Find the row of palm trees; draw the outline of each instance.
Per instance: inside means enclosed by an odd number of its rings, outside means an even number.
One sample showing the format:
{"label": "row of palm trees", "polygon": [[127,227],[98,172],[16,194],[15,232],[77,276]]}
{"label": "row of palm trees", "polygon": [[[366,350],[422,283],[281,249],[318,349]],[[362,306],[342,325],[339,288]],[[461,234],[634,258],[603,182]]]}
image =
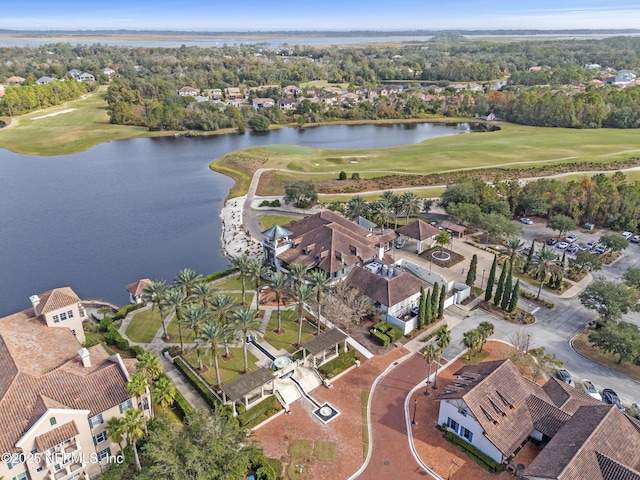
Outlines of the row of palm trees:
{"label": "row of palm trees", "polygon": [[451,332],[445,324],[437,330],[435,336],[435,342],[430,343],[424,350],[423,353],[428,369],[427,386],[424,393],[425,397],[431,395],[429,391],[429,387],[432,364],[437,358],[436,370],[432,387],[433,390],[438,389],[437,382],[438,371],[441,360],[443,351],[451,344]]}
{"label": "row of palm trees", "polygon": [[402,194],[398,194],[391,191],[387,191],[382,194],[380,199],[374,202],[366,202],[363,197],[356,195],[346,204],[345,213],[348,218],[354,218],[358,216],[364,217],[374,222],[379,225],[382,231],[383,227],[393,222],[397,229],[398,217],[404,213],[407,223],[409,216],[417,214],[423,211],[428,211],[431,207],[433,201],[420,199],[414,192],[406,192]]}

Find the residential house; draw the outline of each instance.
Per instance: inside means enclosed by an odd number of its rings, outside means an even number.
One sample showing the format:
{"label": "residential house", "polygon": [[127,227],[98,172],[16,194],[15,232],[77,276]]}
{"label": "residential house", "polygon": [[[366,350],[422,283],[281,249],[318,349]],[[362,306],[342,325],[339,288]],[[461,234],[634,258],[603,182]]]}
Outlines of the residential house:
{"label": "residential house", "polygon": [[114,75],[115,77],[116,72],[113,68],[107,67],[102,69],[102,73],[108,77],[110,80]]}
{"label": "residential house", "polygon": [[22,77],[13,75],[15,76],[13,76],[9,77],[6,82],[7,86],[16,86],[21,84],[26,81],[26,79]]}
{"label": "residential house", "polygon": [[284,94],[289,97],[293,97],[296,98],[302,95],[302,93],[303,93],[301,89],[294,85],[289,85],[285,87],[284,88]]}
{"label": "residential house", "polygon": [[221,100],[222,98],[222,90],[218,88],[216,88],[208,91],[208,95],[210,99],[215,100]]}
{"label": "residential house", "polygon": [[81,82],[90,81],[95,81],[95,77],[93,74],[86,72],[84,72],[79,75],[78,74],[77,80]]}
{"label": "residential house", "polygon": [[636,74],[629,70],[619,70],[615,76],[606,78],[605,81],[607,83],[615,86],[619,86],[623,87],[628,86],[635,82],[636,78]]}
{"label": "residential house", "polygon": [[153,282],[149,279],[145,278],[129,284],[125,287],[129,294],[130,303],[134,304],[138,304],[143,303],[143,296],[145,288]]}
{"label": "residential house", "polygon": [[198,94],[198,90],[192,87],[188,86],[185,86],[180,88],[177,92],[179,96],[189,96],[196,97]]}
{"label": "residential house", "polygon": [[283,111],[290,111],[295,109],[297,105],[297,100],[293,98],[289,98],[285,97],[286,98],[280,98],[278,101],[278,105],[280,110]]}
{"label": "residential house", "polygon": [[552,377],[542,387],[523,377],[510,360],[497,360],[463,367],[455,373],[457,379],[444,387],[444,391],[435,398],[440,401],[438,424],[447,426],[448,430],[460,436],[498,463],[509,461],[520,447],[531,438],[546,445],[530,465],[525,468],[522,478],[534,480],[543,479],[576,480],[589,478],[609,480],[638,477],[627,475],[640,469],[640,451],[636,448],[640,441],[640,426],[613,405],[605,405],[582,392]]}
{"label": "residential house", "polygon": [[360,97],[354,93],[348,92],[339,96],[339,100],[340,104],[345,105],[352,104],[356,104],[360,101]]}
{"label": "residential house", "polygon": [[243,99],[243,95],[239,88],[237,87],[229,87],[224,89],[225,98],[228,100],[239,100]]}
{"label": "residential house", "polygon": [[333,86],[328,86],[323,88],[323,92],[331,94],[339,94],[343,93],[343,89]]}
{"label": "residential house", "polygon": [[596,63],[588,63],[584,65],[584,68],[592,70],[601,68],[601,65]]}
{"label": "residential house", "polygon": [[135,371],[135,359],[123,360],[119,354],[111,355],[99,344],[89,348],[83,348],[84,335],[81,321],[84,315],[79,299],[71,289],[67,287],[52,290],[31,297],[33,307],[0,319],[0,426],[0,451],[13,455],[0,461],[0,477],[10,479],[58,480],[76,478],[86,479],[101,472],[120,450],[120,445],[108,439],[105,430],[106,424],[112,417],[123,416],[125,411],[139,405],[147,416],[151,416],[149,391],[140,398],[132,397],[126,389],[131,374]]}
{"label": "residential house", "polygon": [[76,79],[77,79],[80,74],[83,73],[79,70],[77,69],[73,69],[69,71],[67,75],[71,78]]}
{"label": "residential house", "polygon": [[257,111],[267,110],[268,109],[273,107],[275,103],[275,101],[271,98],[254,98],[252,102],[253,108]]}
{"label": "residential house", "polygon": [[317,98],[319,102],[328,105],[337,105],[338,103],[338,97],[336,94],[330,93],[326,93],[320,95],[314,98]]}
{"label": "residential house", "polygon": [[46,76],[42,76],[36,80],[36,84],[40,85],[43,84],[48,84],[54,81],[55,79],[51,77]]}

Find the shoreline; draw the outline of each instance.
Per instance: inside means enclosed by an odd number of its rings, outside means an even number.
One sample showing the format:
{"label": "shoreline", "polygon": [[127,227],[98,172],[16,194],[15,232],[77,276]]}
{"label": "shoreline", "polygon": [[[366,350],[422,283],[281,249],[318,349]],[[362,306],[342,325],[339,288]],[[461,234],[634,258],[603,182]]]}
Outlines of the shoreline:
{"label": "shoreline", "polygon": [[246,199],[246,195],[240,197],[236,197],[225,201],[220,213],[222,223],[221,240],[221,245],[224,255],[231,260],[236,258],[244,253],[250,258],[261,259],[263,255],[263,251],[261,243],[253,238],[244,227],[243,220],[243,210]]}

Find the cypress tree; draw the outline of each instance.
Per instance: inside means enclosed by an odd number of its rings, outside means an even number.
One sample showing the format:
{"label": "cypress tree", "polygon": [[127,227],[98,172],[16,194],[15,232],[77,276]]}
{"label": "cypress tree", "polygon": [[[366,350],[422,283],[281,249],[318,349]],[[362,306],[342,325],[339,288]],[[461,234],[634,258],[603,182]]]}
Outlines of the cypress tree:
{"label": "cypress tree", "polygon": [[506,310],[509,304],[513,287],[512,278],[512,266],[510,266],[505,283],[502,297],[500,305],[503,310]]}
{"label": "cypress tree", "polygon": [[497,264],[497,256],[494,255],[494,260],[488,277],[486,290],[485,295],[485,301],[490,301],[492,296],[493,286],[494,286]]}
{"label": "cypress tree", "polygon": [[427,324],[431,324],[433,320],[432,316],[431,299],[431,290],[428,290],[425,299],[425,320]]}
{"label": "cypress tree", "polygon": [[440,291],[440,295],[438,307],[438,318],[443,318],[444,306],[444,305],[446,298],[446,294],[447,292],[445,287],[444,288],[444,285]]}
{"label": "cypress tree", "polygon": [[504,288],[506,277],[507,269],[503,267],[497,284],[496,291],[494,298],[494,304],[499,307],[501,303],[502,295],[503,297]]}
{"label": "cypress tree", "polygon": [[417,328],[421,330],[424,326],[426,321],[426,313],[425,309],[426,305],[425,303],[426,299],[426,295],[425,291],[423,287],[421,287],[420,289],[419,310],[418,308]]}
{"label": "cypress tree", "polygon": [[473,254],[468,273],[466,279],[466,285],[471,286],[473,286],[476,280],[477,262],[477,254]]}
{"label": "cypress tree", "polygon": [[535,240],[533,240],[532,243],[531,247],[527,256],[527,258],[525,266],[523,271],[525,272],[528,271],[531,265],[533,258],[535,247]]}
{"label": "cypress tree", "polygon": [[516,309],[519,296],[520,292],[520,280],[518,279],[512,291],[512,292],[508,307],[508,311],[511,313],[515,311]]}
{"label": "cypress tree", "polygon": [[432,317],[433,316],[434,320],[438,309],[438,302],[440,291],[440,287],[438,282],[435,282],[432,293],[431,302]]}

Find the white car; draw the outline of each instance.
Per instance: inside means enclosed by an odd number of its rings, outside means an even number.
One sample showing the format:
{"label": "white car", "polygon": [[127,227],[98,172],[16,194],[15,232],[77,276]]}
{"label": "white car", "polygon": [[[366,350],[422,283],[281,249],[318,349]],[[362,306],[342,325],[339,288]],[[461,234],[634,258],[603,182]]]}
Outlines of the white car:
{"label": "white car", "polygon": [[635,235],[630,241],[633,243],[640,243],[640,235]]}
{"label": "white car", "polygon": [[630,238],[633,236],[633,232],[627,231],[625,231],[621,233],[622,237],[623,237],[628,240]]}
{"label": "white car", "polygon": [[520,222],[527,225],[532,225],[533,223],[533,221],[531,219],[527,218],[520,218]]}
{"label": "white car", "polygon": [[567,248],[569,245],[570,244],[564,241],[558,244],[556,248],[563,250]]}
{"label": "white car", "polygon": [[576,242],[578,238],[577,235],[572,233],[573,234],[570,234],[563,240],[568,243],[572,243]]}
{"label": "white car", "polygon": [[593,398],[599,401],[602,401],[602,397],[595,386],[590,380],[584,379],[582,382],[583,387],[586,393]]}

